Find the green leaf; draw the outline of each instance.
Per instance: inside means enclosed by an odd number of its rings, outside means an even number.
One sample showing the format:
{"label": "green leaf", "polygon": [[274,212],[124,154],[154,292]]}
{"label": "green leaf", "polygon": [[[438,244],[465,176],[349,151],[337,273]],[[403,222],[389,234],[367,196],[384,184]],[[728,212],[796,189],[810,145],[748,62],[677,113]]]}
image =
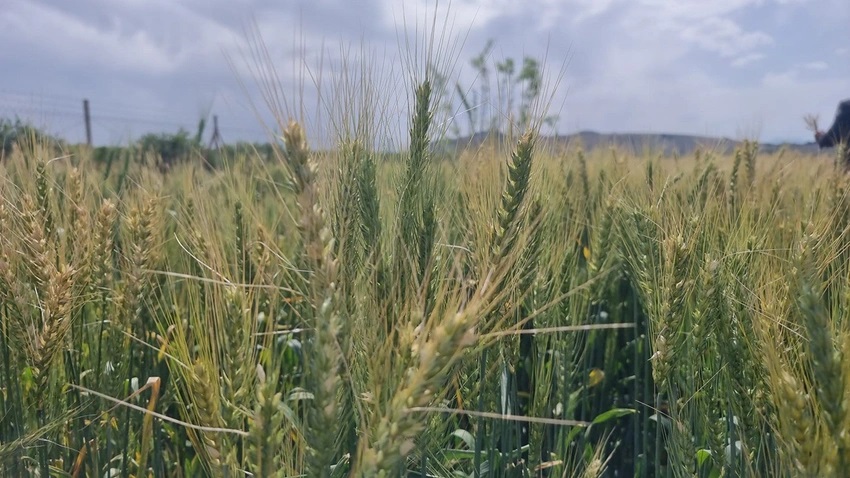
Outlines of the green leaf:
{"label": "green leaf", "polygon": [[447,460],[452,461],[470,460],[474,459],[475,453],[471,450],[452,449],[448,449],[444,451],[443,455]]}
{"label": "green leaf", "polygon": [[454,436],[462,440],[470,450],[475,448],[475,441],[473,435],[469,432],[465,430],[461,429],[457,429],[451,434]]}
{"label": "green leaf", "polygon": [[585,429],[581,427],[571,427],[571,428],[567,435],[565,442],[565,444],[569,444],[573,442],[573,441],[578,435],[580,433]]}
{"label": "green leaf", "polygon": [[710,458],[711,456],[711,451],[707,449],[701,449],[696,452],[697,462],[698,466],[702,466],[706,460]]}
{"label": "green leaf", "polygon": [[621,408],[617,408],[606,411],[594,418],[591,424],[600,424],[608,421],[614,419],[629,415],[636,413],[636,410],[632,409]]}
{"label": "green leaf", "polygon": [[589,463],[592,461],[594,453],[593,449],[590,443],[586,443],[584,448],[583,457],[585,461],[585,463]]}

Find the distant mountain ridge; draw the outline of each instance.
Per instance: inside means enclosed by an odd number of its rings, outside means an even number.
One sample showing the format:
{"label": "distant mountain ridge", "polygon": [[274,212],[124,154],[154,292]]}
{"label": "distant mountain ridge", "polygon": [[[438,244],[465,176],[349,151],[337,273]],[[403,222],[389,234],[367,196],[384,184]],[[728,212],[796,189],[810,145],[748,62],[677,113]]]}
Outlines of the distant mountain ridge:
{"label": "distant mountain ridge", "polygon": [[[633,133],[600,133],[592,131],[581,131],[568,135],[546,136],[540,137],[540,142],[548,146],[567,147],[580,144],[586,150],[612,146],[638,153],[647,151],[670,156],[691,154],[698,149],[713,151],[719,154],[730,154],[742,142],[726,138],[679,134]],[[448,139],[440,142],[447,150],[454,151],[466,148],[476,148],[487,142],[495,142],[504,145],[505,135],[501,133],[477,133],[474,135],[456,139]],[[790,152],[808,153],[813,154],[818,152],[817,144],[812,143],[759,143],[759,151],[769,154],[784,148]]]}

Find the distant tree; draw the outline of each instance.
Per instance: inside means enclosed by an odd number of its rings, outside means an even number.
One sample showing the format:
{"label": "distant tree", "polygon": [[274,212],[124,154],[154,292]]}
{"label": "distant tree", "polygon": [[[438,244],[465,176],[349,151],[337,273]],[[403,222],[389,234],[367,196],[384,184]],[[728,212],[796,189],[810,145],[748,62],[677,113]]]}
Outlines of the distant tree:
{"label": "distant tree", "polygon": [[188,160],[192,151],[196,149],[199,145],[194,138],[190,138],[189,133],[185,130],[181,128],[176,134],[162,133],[158,134],[152,133],[144,135],[137,141],[137,145],[143,152],[156,154],[161,162],[161,166],[168,168],[179,162]]}
{"label": "distant tree", "polygon": [[24,122],[17,118],[13,121],[9,119],[0,118],[0,156],[7,157],[12,151],[15,145],[19,145],[26,143],[47,144],[57,148],[64,144],[61,140],[53,136],[29,123]]}
{"label": "distant tree", "polygon": [[202,117],[199,121],[196,134],[191,137],[189,132],[182,128],[176,133],[152,133],[144,135],[136,142],[136,146],[144,153],[151,153],[156,155],[159,161],[158,166],[162,169],[169,169],[177,163],[187,161],[193,153],[202,151],[202,139],[206,124],[206,118]]}

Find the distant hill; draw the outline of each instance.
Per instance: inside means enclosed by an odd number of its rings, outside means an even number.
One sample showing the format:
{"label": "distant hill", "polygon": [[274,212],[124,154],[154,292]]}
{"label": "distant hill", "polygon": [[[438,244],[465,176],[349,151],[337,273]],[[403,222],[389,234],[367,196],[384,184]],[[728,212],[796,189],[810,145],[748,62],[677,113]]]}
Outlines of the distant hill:
{"label": "distant hill", "polygon": [[[671,134],[633,133],[600,133],[589,131],[583,131],[574,134],[542,137],[541,142],[550,146],[565,147],[581,145],[586,151],[601,147],[607,148],[612,146],[637,153],[648,151],[670,156],[692,154],[696,149],[709,150],[721,154],[732,153],[741,142],[726,138]],[[455,151],[466,148],[477,148],[485,142],[493,141],[502,145],[506,137],[501,133],[478,133],[473,136],[443,141],[442,145],[449,151]],[[759,143],[760,152],[770,154],[784,147],[790,152],[810,153],[818,153],[818,146],[814,142],[805,144],[785,143],[778,144],[770,143]]]}

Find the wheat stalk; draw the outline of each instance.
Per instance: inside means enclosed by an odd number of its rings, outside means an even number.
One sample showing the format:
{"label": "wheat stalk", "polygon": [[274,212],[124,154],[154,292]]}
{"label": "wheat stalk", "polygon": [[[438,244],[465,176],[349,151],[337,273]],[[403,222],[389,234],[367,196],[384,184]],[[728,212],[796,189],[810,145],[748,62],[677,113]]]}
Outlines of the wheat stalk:
{"label": "wheat stalk", "polygon": [[319,201],[319,194],[315,166],[311,158],[302,127],[293,120],[284,131],[285,158],[294,185],[300,213],[299,226],[306,258],[311,270],[310,285],[313,291],[314,313],[311,321],[315,331],[314,344],[310,349],[307,360],[310,373],[307,380],[314,397],[309,413],[307,428],[310,468],[316,476],[329,476],[334,459],[335,439],[337,431],[339,410],[337,394],[342,386],[340,370],[344,355],[340,343],[341,319],[338,312],[338,262],[334,255],[335,245],[332,235]]}
{"label": "wheat stalk", "polygon": [[427,340],[415,346],[413,353],[418,363],[406,371],[405,381],[393,395],[369,442],[361,442],[355,476],[370,477],[389,477],[414,447],[414,438],[424,429],[424,423],[408,412],[409,409],[428,405],[442,385],[446,370],[454,361],[463,349],[475,343],[476,337],[474,326],[482,304],[479,298],[466,308],[439,318],[439,322]]}

